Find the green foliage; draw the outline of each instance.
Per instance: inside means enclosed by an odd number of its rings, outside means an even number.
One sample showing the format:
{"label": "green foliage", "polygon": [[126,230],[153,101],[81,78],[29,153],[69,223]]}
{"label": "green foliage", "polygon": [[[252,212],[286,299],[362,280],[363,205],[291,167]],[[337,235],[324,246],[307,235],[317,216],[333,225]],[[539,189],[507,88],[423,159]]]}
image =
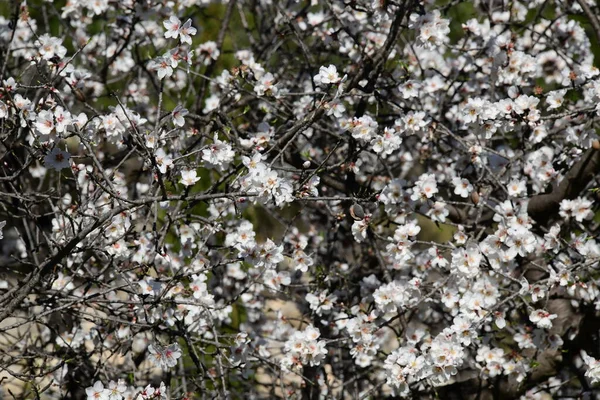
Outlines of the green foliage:
{"label": "green foliage", "polygon": [[450,19],[450,34],[449,36],[452,43],[455,43],[464,36],[464,32],[462,28],[462,24],[472,18],[476,18],[478,15],[476,9],[471,1],[464,2],[460,2],[455,5],[451,6],[448,10],[447,15]]}

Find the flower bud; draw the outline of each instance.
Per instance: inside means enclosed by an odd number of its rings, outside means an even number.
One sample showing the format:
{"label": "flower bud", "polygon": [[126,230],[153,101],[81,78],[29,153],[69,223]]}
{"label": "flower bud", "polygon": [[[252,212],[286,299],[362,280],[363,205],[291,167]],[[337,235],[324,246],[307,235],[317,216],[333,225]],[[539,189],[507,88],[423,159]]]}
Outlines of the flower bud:
{"label": "flower bud", "polygon": [[472,202],[476,205],[478,204],[480,200],[480,196],[478,192],[477,191],[473,191],[471,194],[471,198]]}
{"label": "flower bud", "polygon": [[311,162],[307,160],[307,162],[306,160],[303,164],[303,168],[307,169],[308,168],[310,167],[311,163]]}
{"label": "flower bud", "polygon": [[365,214],[363,208],[358,204],[354,204],[349,208],[350,215],[354,220],[359,221],[364,219],[365,218]]}

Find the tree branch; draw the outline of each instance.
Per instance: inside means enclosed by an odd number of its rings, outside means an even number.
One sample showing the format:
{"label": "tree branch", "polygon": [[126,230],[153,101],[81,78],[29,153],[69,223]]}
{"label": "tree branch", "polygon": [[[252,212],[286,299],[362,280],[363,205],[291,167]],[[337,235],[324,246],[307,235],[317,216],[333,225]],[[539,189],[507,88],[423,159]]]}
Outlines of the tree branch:
{"label": "tree branch", "polygon": [[558,211],[560,206],[560,202],[565,199],[574,199],[584,190],[586,186],[600,171],[600,151],[592,147],[586,151],[579,161],[569,170],[558,186],[553,189],[551,193],[538,195],[531,198],[528,204],[528,213],[538,224],[545,225]]}

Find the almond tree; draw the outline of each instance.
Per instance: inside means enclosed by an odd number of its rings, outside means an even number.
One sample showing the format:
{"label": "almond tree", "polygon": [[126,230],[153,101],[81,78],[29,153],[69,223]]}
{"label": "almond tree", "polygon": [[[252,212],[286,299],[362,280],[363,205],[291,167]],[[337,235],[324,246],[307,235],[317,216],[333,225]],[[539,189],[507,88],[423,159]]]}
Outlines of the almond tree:
{"label": "almond tree", "polygon": [[600,375],[599,205],[600,142],[596,133],[600,107],[600,7],[593,1],[415,0],[353,1],[68,0],[64,2],[33,0],[0,5],[0,312],[0,398],[168,399],[219,398],[378,399],[388,397],[427,399],[597,398]]}

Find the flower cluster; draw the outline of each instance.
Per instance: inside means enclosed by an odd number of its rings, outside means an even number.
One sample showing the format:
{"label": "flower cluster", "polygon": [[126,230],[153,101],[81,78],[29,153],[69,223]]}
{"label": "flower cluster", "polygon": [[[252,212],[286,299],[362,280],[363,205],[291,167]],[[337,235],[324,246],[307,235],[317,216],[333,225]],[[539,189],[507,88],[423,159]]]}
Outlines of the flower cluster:
{"label": "flower cluster", "polygon": [[327,352],[325,345],[325,341],[319,340],[320,334],[319,329],[312,326],[308,326],[302,331],[296,331],[284,345],[284,356],[281,362],[282,368],[289,370],[300,368],[304,365],[317,366],[323,361]]}
{"label": "flower cluster", "polygon": [[180,348],[179,348],[178,344],[174,344],[163,347],[159,345],[155,344],[151,344],[148,348],[149,358],[153,364],[162,369],[167,370],[176,366],[177,360],[181,357],[182,353]]}

